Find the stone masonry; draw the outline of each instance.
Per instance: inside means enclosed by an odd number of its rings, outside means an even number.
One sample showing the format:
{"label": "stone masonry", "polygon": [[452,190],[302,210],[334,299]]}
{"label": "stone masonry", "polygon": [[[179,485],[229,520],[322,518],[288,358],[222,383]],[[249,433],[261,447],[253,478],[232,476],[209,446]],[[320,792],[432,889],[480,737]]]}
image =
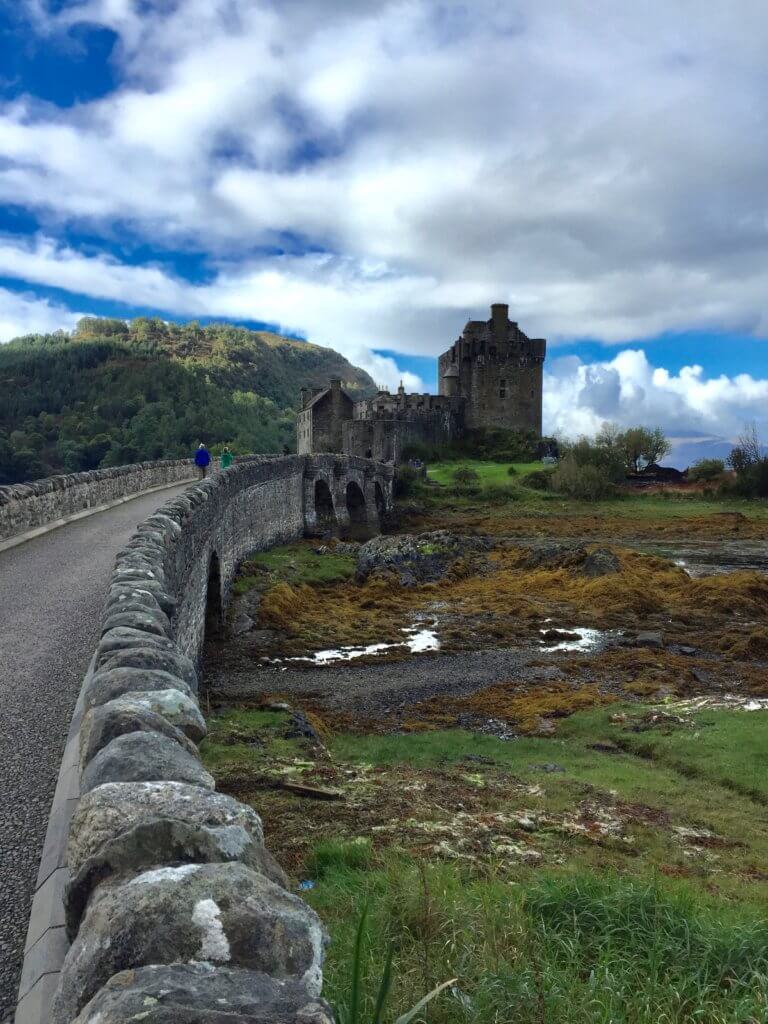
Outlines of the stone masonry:
{"label": "stone masonry", "polygon": [[[237,564],[248,552],[298,537],[317,523],[319,487],[337,519],[362,514],[373,527],[392,502],[392,467],[349,457],[251,458],[184,491],[147,519],[118,556],[103,613],[100,640],[80,697],[81,722],[67,749],[75,774],[67,802],[75,805],[66,852],[52,878],[52,892],[63,892],[62,918],[43,935],[45,956],[33,965],[45,990],[57,985],[51,1009],[35,985],[20,1005],[16,1021],[44,1020],[53,1024],[112,1024],[140,1018],[146,1024],[203,1024],[225,1019],[247,1024],[331,1024],[331,1013],[321,994],[325,933],[314,911],[286,889],[286,878],[264,847],[261,820],[252,809],[213,791],[213,779],[202,767],[196,744],[206,732],[198,707],[198,663],[205,631],[219,627]],[[70,943],[60,971],[54,957]]]}
{"label": "stone masonry", "polygon": [[0,486],[0,541],[90,509],[95,509],[122,498],[191,478],[195,474],[191,460],[165,460],[50,477],[22,484]]}

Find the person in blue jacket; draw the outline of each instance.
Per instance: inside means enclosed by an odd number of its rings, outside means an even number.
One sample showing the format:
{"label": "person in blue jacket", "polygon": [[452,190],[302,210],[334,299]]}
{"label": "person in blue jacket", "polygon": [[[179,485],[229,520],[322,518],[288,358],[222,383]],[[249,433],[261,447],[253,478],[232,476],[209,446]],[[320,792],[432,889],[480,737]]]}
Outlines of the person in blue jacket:
{"label": "person in blue jacket", "polygon": [[194,459],[195,464],[198,470],[200,479],[206,478],[207,468],[211,461],[211,456],[204,444],[201,443],[196,452]]}

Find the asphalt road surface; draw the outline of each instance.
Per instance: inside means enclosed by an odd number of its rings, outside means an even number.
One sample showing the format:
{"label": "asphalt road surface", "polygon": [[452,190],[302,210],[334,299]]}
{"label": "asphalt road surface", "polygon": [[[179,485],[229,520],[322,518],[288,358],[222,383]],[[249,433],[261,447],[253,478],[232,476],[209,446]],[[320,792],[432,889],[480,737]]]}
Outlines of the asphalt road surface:
{"label": "asphalt road surface", "polygon": [[0,554],[0,1023],[13,1018],[31,902],[52,799],[70,721],[83,678],[98,639],[100,615],[115,556],[141,521],[187,485],[174,485],[60,528]]}

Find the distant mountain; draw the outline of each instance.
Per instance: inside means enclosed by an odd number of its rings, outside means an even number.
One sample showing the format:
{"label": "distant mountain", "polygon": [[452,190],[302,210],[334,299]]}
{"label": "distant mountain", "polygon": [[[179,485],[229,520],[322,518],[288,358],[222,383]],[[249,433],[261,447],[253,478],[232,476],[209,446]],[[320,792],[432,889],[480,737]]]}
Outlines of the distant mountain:
{"label": "distant mountain", "polygon": [[169,324],[157,319],[141,318],[130,321],[83,318],[71,335],[65,332],[19,338],[0,347],[0,485],[43,476],[153,459],[189,456],[201,441],[215,448],[227,443],[238,453],[279,451],[295,443],[295,413],[301,388],[325,385],[331,377],[339,377],[353,398],[371,394],[376,389],[370,376],[333,350],[271,334],[225,325]]}

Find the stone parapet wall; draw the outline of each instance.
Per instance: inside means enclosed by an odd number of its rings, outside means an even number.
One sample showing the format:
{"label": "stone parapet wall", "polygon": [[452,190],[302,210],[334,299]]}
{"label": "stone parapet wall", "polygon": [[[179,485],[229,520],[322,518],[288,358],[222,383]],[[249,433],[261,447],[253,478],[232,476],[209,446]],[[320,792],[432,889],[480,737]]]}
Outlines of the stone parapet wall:
{"label": "stone parapet wall", "polygon": [[276,459],[253,457],[186,489],[143,522],[117,558],[103,614],[100,640],[79,700],[82,721],[71,743],[80,784],[64,857],[57,859],[59,878],[51,888],[64,895],[57,949],[70,944],[62,963],[38,966],[46,990],[60,967],[54,1003],[29,1013],[21,1002],[16,1021],[43,1020],[52,1024],[116,1024],[141,1019],[144,1024],[207,1024],[224,1019],[244,1024],[331,1024],[333,1015],[321,996],[325,933],[315,913],[287,888],[286,877],[265,848],[260,818],[251,808],[217,792],[196,748],[206,731],[198,702],[198,666],[205,630],[221,624],[237,564],[248,552],[300,537],[315,514],[306,504],[314,493],[314,478],[327,481],[338,503],[349,484],[361,488],[371,515],[380,513],[392,500],[392,468],[361,459],[332,456],[292,456]]}
{"label": "stone parapet wall", "polygon": [[191,460],[162,460],[72,474],[54,476],[31,482],[0,487],[0,541],[16,536],[87,510],[105,506],[119,499],[158,487],[190,479],[195,473]]}

